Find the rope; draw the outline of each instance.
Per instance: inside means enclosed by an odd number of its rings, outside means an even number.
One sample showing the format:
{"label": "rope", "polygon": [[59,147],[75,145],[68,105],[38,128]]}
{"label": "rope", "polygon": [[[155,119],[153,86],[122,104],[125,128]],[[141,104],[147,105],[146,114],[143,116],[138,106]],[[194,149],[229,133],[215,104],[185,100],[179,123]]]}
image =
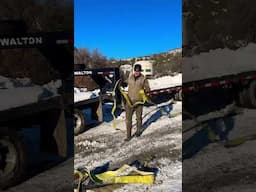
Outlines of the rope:
{"label": "rope", "polygon": [[[115,93],[117,88],[118,88],[121,94],[125,100],[128,105],[128,106],[132,108],[137,106],[138,105],[144,105],[146,102],[155,106],[157,110],[159,108],[161,109],[162,106],[157,106],[159,105],[155,103],[150,100],[147,96],[144,90],[142,88],[139,92],[142,98],[142,101],[138,101],[133,104],[132,103],[128,95],[125,91],[123,91],[119,85],[121,79],[119,79],[116,83],[113,90],[114,102],[113,107],[111,111],[111,112],[113,119],[113,126],[116,130],[117,125],[115,113],[117,106],[116,98],[116,94]],[[169,117],[170,118],[172,118],[177,116],[179,114],[171,114],[170,112]],[[170,101],[172,100],[171,98]]]}

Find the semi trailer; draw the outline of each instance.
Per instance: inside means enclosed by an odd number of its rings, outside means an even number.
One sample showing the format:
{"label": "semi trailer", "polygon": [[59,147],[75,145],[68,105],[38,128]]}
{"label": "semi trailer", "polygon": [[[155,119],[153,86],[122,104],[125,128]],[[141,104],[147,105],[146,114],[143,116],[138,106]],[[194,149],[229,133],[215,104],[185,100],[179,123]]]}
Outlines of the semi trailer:
{"label": "semi trailer", "polygon": [[[23,128],[40,128],[40,142],[40,151],[56,155],[63,160],[68,157],[68,145],[67,140],[74,136],[67,134],[67,119],[72,117],[73,97],[73,79],[72,74],[73,66],[69,63],[73,62],[73,32],[49,32],[27,33],[24,21],[15,21],[5,20],[0,22],[0,27],[2,32],[0,36],[0,51],[26,49],[38,49],[41,54],[47,61],[60,75],[61,84],[53,95],[47,91],[47,94],[33,95],[36,90],[46,90],[42,85],[32,85],[20,86],[16,88],[9,88],[2,84],[0,91],[1,97],[0,120],[0,188],[6,188],[16,184],[26,177],[29,159],[28,158],[27,147],[24,143],[21,132]],[[11,82],[16,82],[17,78],[9,78]],[[31,92],[26,91],[31,90]]]}

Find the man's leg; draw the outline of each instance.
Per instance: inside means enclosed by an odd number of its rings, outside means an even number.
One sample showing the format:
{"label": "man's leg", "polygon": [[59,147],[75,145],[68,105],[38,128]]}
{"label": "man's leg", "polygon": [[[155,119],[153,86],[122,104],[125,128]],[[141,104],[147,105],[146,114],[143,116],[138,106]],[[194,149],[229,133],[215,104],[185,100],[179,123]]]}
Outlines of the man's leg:
{"label": "man's leg", "polygon": [[136,110],[136,115],[137,127],[136,136],[140,136],[142,129],[142,119],[143,105],[138,105],[135,110]]}
{"label": "man's leg", "polygon": [[132,121],[133,109],[134,108],[130,107],[127,103],[125,107],[126,115],[126,123],[127,135],[127,139],[131,138],[132,126]]}

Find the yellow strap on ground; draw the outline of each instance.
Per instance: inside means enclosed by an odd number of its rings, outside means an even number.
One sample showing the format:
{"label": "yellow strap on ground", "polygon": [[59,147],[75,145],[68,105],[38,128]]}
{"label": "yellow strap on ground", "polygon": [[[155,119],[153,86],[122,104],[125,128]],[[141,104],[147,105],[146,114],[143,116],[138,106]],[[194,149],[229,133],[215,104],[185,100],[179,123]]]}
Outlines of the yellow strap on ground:
{"label": "yellow strap on ground", "polygon": [[77,170],[74,170],[74,175],[73,173],[74,177],[77,177],[77,179],[74,180],[77,180],[78,179],[78,188],[73,190],[75,191],[73,192],[79,192],[80,190],[80,185],[83,179],[86,175],[85,175],[81,172]]}
{"label": "yellow strap on ground", "polygon": [[226,147],[235,147],[244,143],[250,140],[255,140],[256,138],[256,134],[251,134],[253,135],[249,135],[240,137],[227,141],[224,145]]}
{"label": "yellow strap on ground", "polygon": [[[108,184],[115,184],[120,183],[118,184],[127,183],[134,183],[149,184],[153,184],[154,180],[154,173],[152,172],[148,172],[140,171],[135,168],[125,164],[125,165],[114,171],[107,171],[103,173],[95,175],[97,178],[103,181],[103,183]],[[130,169],[130,173],[127,175],[120,175],[123,173],[128,170],[129,169]],[[131,175],[129,175],[129,174],[133,174]]]}
{"label": "yellow strap on ground", "polygon": [[153,184],[154,182],[154,175],[146,175],[144,176],[137,175],[133,176],[121,176],[113,177],[109,180],[106,182],[103,183],[107,184]]}
{"label": "yellow strap on ground", "polygon": [[176,117],[182,113],[180,112],[178,113],[174,113],[173,115],[171,112],[169,117],[172,118]]}
{"label": "yellow strap on ground", "polygon": [[74,170],[74,177],[78,177],[79,180],[82,180],[83,179],[85,175],[82,175],[84,174],[77,170]]}
{"label": "yellow strap on ground", "polygon": [[217,136],[215,132],[210,128],[208,128],[208,139],[213,142],[214,141],[216,140]]}

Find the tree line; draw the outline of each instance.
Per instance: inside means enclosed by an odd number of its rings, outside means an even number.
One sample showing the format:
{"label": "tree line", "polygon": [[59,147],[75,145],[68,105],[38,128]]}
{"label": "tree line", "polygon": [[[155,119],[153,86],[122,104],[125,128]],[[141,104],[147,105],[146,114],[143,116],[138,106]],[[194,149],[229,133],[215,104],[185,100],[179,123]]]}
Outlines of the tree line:
{"label": "tree line", "polygon": [[105,56],[97,49],[90,51],[86,48],[75,48],[74,53],[74,64],[83,64],[86,68],[90,69],[94,68],[111,67],[118,67],[122,65],[127,64],[133,65],[136,61],[143,60],[151,60],[153,61],[154,71],[157,77],[158,76],[165,75],[169,75],[176,72],[181,72],[181,61],[182,56],[181,52],[175,53],[177,54],[167,53],[160,53],[145,57],[132,58],[129,60],[121,60],[115,59],[113,58],[109,59]]}

